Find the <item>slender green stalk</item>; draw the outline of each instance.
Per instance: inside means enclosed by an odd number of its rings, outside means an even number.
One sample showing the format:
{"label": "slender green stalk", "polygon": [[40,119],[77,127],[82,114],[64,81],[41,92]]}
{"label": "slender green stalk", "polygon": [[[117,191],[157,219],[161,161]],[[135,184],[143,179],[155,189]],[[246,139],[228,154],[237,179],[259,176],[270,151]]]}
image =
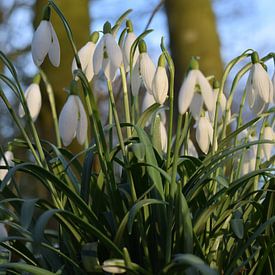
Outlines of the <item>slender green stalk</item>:
{"label": "slender green stalk", "polygon": [[59,131],[58,120],[56,109],[54,94],[52,87],[47,78],[46,74],[41,70],[40,69],[40,73],[45,84],[46,89],[49,100],[50,105],[51,109],[52,116],[53,118],[55,134],[56,138],[57,146],[60,147],[61,147],[61,140]]}
{"label": "slender green stalk", "polygon": [[124,141],[121,128],[120,125],[120,123],[117,111],[116,109],[114,96],[113,91],[112,84],[110,80],[107,81],[109,95],[110,97],[110,101],[113,113],[113,115],[117,131],[117,132],[119,143],[121,147],[122,153],[124,158],[126,158],[126,151],[124,143]]}
{"label": "slender green stalk", "polygon": [[[126,123],[131,123],[130,111],[129,102],[128,91],[127,87],[127,83],[124,66],[122,64],[120,67],[120,71],[122,80],[123,96],[124,107],[125,117]],[[129,127],[126,128],[127,133],[127,137],[130,138],[131,136],[131,128]]]}
{"label": "slender green stalk", "polygon": [[[213,143],[214,145],[217,141],[218,137],[217,137],[218,117],[219,106],[221,98],[221,94],[222,95],[224,91],[225,83],[230,72],[235,65],[244,59],[248,56],[247,52],[252,50],[249,49],[246,51],[238,57],[232,60],[226,67],[224,73],[222,77],[220,88],[218,94],[215,111],[214,121],[213,128]],[[225,114],[224,127],[226,127],[227,119],[226,115]],[[214,154],[215,150],[215,146],[212,146],[212,154]],[[231,105],[226,109],[226,110],[230,110]]]}

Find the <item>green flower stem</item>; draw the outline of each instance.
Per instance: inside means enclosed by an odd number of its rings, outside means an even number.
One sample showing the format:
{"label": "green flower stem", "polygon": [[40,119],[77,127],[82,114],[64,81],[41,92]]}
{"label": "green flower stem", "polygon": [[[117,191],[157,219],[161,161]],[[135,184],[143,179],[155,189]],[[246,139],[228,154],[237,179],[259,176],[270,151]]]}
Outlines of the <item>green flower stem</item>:
{"label": "green flower stem", "polygon": [[113,126],[112,128],[113,120],[113,116],[111,102],[109,101],[108,117],[108,123],[110,127],[109,132],[109,150],[111,151],[113,147]]}
{"label": "green flower stem", "polygon": [[52,118],[53,118],[55,134],[56,138],[57,146],[59,147],[63,146],[61,144],[61,140],[59,131],[58,120],[56,109],[55,100],[53,91],[52,87],[47,78],[46,74],[41,70],[40,69],[40,73],[43,80],[45,84],[46,89],[49,100],[50,105],[52,114]]}
{"label": "green flower stem", "polygon": [[107,81],[108,90],[110,98],[111,108],[112,106],[113,115],[117,131],[118,139],[121,147],[122,153],[124,158],[126,158],[126,151],[124,143],[124,141],[121,128],[120,125],[120,123],[117,111],[116,109],[114,96],[113,91],[112,84],[110,80]]}
{"label": "green flower stem", "polygon": [[[120,66],[120,71],[122,80],[123,96],[124,105],[125,117],[126,123],[131,123],[130,110],[129,104],[129,100],[127,86],[127,82],[126,77],[125,70],[123,65]],[[127,136],[129,139],[131,136],[131,128],[129,127],[126,128]]]}
{"label": "green flower stem", "polygon": [[167,158],[166,167],[167,171],[169,170],[171,159],[171,151],[172,145],[171,147],[172,142],[173,128],[173,122],[174,102],[174,84],[175,70],[173,61],[171,57],[166,49],[164,45],[164,40],[162,36],[161,43],[161,48],[165,56],[168,66],[170,74],[169,89],[169,105],[170,103],[169,110],[169,126],[168,130],[167,147]]}
{"label": "green flower stem", "polygon": [[[258,170],[261,162],[261,150],[262,144],[258,144],[257,149],[256,157],[255,170]],[[260,128],[259,139],[257,140],[262,140],[264,132],[266,122],[268,121],[268,117],[265,117],[262,122],[261,129]],[[259,175],[258,175],[254,177],[253,187],[253,191],[259,190],[258,189],[258,185]]]}
{"label": "green flower stem", "polygon": [[[220,101],[221,99],[221,95],[222,95],[224,91],[225,83],[230,72],[235,65],[250,55],[247,54],[248,51],[252,51],[249,49],[236,58],[231,61],[226,67],[222,78],[220,88],[218,94],[216,105],[214,120],[213,131],[213,143],[214,145],[217,141],[218,137],[217,138],[218,132],[217,134],[218,120],[218,114]],[[215,146],[212,146],[212,154],[216,153],[215,152]],[[225,117],[224,124],[224,129],[227,121]],[[230,106],[225,110],[230,110],[231,104]]]}
{"label": "green flower stem", "polygon": [[[169,196],[173,202],[175,195],[175,193],[177,189],[176,177],[177,173],[177,165],[179,153],[180,145],[181,134],[185,134],[187,133],[182,133],[182,127],[181,129],[182,123],[183,115],[180,114],[178,119],[176,136],[175,141],[175,147],[173,157],[172,171],[171,180],[171,185],[170,189]],[[189,116],[186,113],[186,117]],[[187,120],[185,117],[185,121],[187,121]]]}

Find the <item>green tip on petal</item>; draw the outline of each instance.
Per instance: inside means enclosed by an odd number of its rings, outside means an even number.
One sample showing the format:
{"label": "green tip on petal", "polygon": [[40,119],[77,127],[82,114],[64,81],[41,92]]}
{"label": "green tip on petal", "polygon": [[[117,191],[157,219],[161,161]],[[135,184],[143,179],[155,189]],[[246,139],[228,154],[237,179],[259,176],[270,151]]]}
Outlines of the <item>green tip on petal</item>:
{"label": "green tip on petal", "polygon": [[133,26],[131,20],[127,20],[126,23],[127,31],[128,33],[133,32]]}
{"label": "green tip on petal", "polygon": [[70,95],[78,95],[78,82],[76,80],[72,80],[70,84]]}
{"label": "green tip on petal", "polygon": [[39,73],[35,75],[33,79],[33,83],[38,84],[39,85],[41,78],[40,74]]}
{"label": "green tip on petal", "polygon": [[13,146],[12,142],[8,142],[7,151],[12,151],[13,147]]}
{"label": "green tip on petal", "polygon": [[140,40],[139,43],[139,52],[142,53],[146,53],[147,52],[147,48],[146,44],[144,40]]}
{"label": "green tip on petal", "polygon": [[47,6],[44,6],[42,16],[42,20],[46,20],[48,21],[50,20],[51,10],[49,5],[45,5]]}
{"label": "green tip on petal", "polygon": [[199,65],[198,58],[196,57],[192,57],[190,61],[189,66],[190,70],[198,70],[199,69]]}
{"label": "green tip on petal", "polygon": [[94,43],[95,44],[96,44],[99,38],[99,32],[96,31],[94,32],[90,35],[90,41]]}
{"label": "green tip on petal", "polygon": [[166,62],[165,55],[163,54],[161,54],[158,60],[158,67],[165,67]]}
{"label": "green tip on petal", "polygon": [[258,63],[259,63],[259,56],[257,52],[255,50],[251,55],[251,60],[253,64]]}
{"label": "green tip on petal", "polygon": [[106,21],[103,27],[103,32],[104,34],[111,33],[112,30],[111,25],[109,21]]}
{"label": "green tip on petal", "polygon": [[220,88],[220,85],[219,81],[215,79],[213,82],[213,89],[217,89]]}

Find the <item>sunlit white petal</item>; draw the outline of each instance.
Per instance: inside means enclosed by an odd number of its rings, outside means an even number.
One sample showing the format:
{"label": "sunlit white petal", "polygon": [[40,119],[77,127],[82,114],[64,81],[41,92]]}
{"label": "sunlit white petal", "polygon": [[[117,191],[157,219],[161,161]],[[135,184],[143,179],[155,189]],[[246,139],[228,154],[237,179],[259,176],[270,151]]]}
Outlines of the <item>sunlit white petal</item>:
{"label": "sunlit white petal", "polygon": [[32,55],[34,63],[38,66],[40,66],[43,62],[46,56],[49,51],[51,44],[51,38],[52,40],[51,31],[50,22],[46,20],[42,20],[39,25],[34,34],[31,46]]}
{"label": "sunlit white petal", "polygon": [[201,112],[203,104],[203,99],[200,93],[194,93],[193,98],[190,105],[190,111],[195,120],[198,120],[200,117]]}
{"label": "sunlit white petal", "polygon": [[140,73],[143,80],[144,84],[146,88],[149,93],[152,93],[152,84],[156,69],[156,68],[153,62],[149,56],[147,52],[144,52],[140,54]]}
{"label": "sunlit white petal", "polygon": [[[136,39],[137,38],[135,34],[132,32],[131,32],[127,34],[123,47],[123,54],[125,58],[124,59],[125,72],[129,71],[130,57],[130,53],[131,47]],[[137,59],[139,55],[138,50],[136,49],[133,56],[133,67],[136,63]]]}
{"label": "sunlit white petal", "polygon": [[67,146],[71,143],[76,133],[78,122],[78,107],[76,97],[78,97],[74,95],[70,95],[67,100],[60,114],[59,119],[59,127],[60,135],[62,139],[64,145]]}
{"label": "sunlit white petal", "polygon": [[152,92],[156,102],[162,105],[165,101],[167,97],[168,91],[168,80],[166,71],[164,67],[161,67],[159,66],[156,71],[153,81],[152,86]]}
{"label": "sunlit white petal", "polygon": [[51,23],[52,22],[49,22],[51,34],[51,44],[50,46],[48,56],[49,54],[49,58],[53,66],[58,67],[60,64],[60,47],[58,39],[55,31]]}
{"label": "sunlit white petal", "polygon": [[132,72],[131,83],[131,91],[133,96],[137,96],[139,92],[142,81],[139,70],[139,60],[137,60],[136,64],[135,64]]}
{"label": "sunlit white petal", "polygon": [[122,53],[120,48],[115,40],[114,36],[109,33],[108,33],[104,35],[105,39],[105,44],[107,53],[110,60],[113,66],[117,68],[122,64]]}
{"label": "sunlit white petal", "polygon": [[97,75],[100,71],[102,67],[103,58],[104,50],[104,37],[102,37],[96,47],[94,52],[93,59],[93,64],[94,74]]}
{"label": "sunlit white petal", "polygon": [[[36,120],[40,112],[42,104],[42,101],[40,89],[38,84],[34,83],[32,83],[27,89],[24,95],[25,95],[26,100],[27,104],[31,117],[33,121],[37,121]],[[19,116],[22,117],[26,114],[25,113],[22,105],[20,102],[19,109]]]}
{"label": "sunlit white petal", "polygon": [[76,136],[79,144],[82,145],[83,145],[86,139],[87,135],[88,124],[87,117],[84,107],[80,98],[78,96],[74,99],[76,99],[78,107],[78,123],[76,131]]}

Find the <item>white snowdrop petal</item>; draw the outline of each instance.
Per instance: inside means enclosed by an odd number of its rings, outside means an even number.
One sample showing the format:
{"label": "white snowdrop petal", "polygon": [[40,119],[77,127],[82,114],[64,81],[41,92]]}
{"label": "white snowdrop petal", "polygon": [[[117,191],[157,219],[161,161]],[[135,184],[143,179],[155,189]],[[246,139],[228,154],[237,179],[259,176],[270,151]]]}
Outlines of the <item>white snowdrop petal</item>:
{"label": "white snowdrop petal", "polygon": [[198,156],[198,154],[194,145],[191,139],[188,139],[188,155],[191,156],[192,156],[197,158]]}
{"label": "white snowdrop petal", "polygon": [[208,153],[210,143],[208,129],[208,125],[205,117],[201,117],[198,122],[197,128],[196,131],[196,139],[199,146],[202,152],[206,154]]}
{"label": "white snowdrop petal", "polygon": [[200,87],[200,90],[205,104],[208,110],[211,111],[214,109],[215,101],[215,97],[211,87],[208,81],[202,73],[198,70],[196,70],[197,83]]}
{"label": "white snowdrop petal", "polygon": [[30,114],[33,121],[37,121],[36,120],[40,112],[42,104],[42,99],[40,89],[38,84],[34,83],[32,84],[31,84],[29,89],[28,90],[25,95]]}
{"label": "white snowdrop petal", "polygon": [[198,120],[200,117],[201,112],[203,104],[203,99],[201,95],[202,94],[196,93],[194,93],[193,98],[190,105],[190,111],[195,120]]}
{"label": "white snowdrop petal", "polygon": [[116,75],[117,67],[113,65],[109,58],[104,58],[103,61],[102,69],[103,69],[105,77],[109,80],[112,81],[114,80]]}
{"label": "white snowdrop petal", "polygon": [[[262,145],[262,146],[264,153],[266,159],[269,160],[271,157],[272,151],[274,147],[274,144],[270,143],[266,143]],[[265,127],[263,135],[263,139],[267,140],[274,141],[274,132],[272,128],[273,127],[267,126],[269,127]]]}
{"label": "white snowdrop petal", "polygon": [[264,112],[268,109],[268,105],[270,104],[264,102],[261,97],[257,94],[255,97],[255,99],[253,105],[251,106],[250,107],[254,114],[258,115]]}
{"label": "white snowdrop petal", "polygon": [[76,136],[78,141],[80,145],[83,145],[86,139],[87,135],[88,124],[86,112],[82,103],[81,99],[78,96],[74,99],[76,99],[78,106],[78,123],[76,131]]}
{"label": "white snowdrop petal", "polygon": [[161,143],[162,151],[165,152],[167,151],[167,133],[165,125],[161,120],[160,123],[160,129]]}
{"label": "white snowdrop petal", "polygon": [[254,88],[265,103],[268,103],[269,101],[269,90],[270,88],[269,77],[267,73],[260,63],[257,63],[253,65],[254,71],[252,80],[253,82],[253,86]]}
{"label": "white snowdrop petal", "polygon": [[273,102],[275,105],[275,73],[274,73],[272,78],[272,82],[273,94]]}
{"label": "white snowdrop petal", "polygon": [[190,70],[182,85],[179,92],[178,105],[179,112],[180,114],[184,114],[186,112],[190,105],[194,95],[196,83],[196,74],[195,70]]}
{"label": "white snowdrop petal", "polygon": [[31,46],[32,55],[35,65],[40,66],[43,62],[46,56],[49,51],[51,43],[51,37],[50,22],[46,20],[42,20],[39,25],[34,34]]}
{"label": "white snowdrop petal", "polygon": [[131,82],[131,91],[133,96],[137,96],[139,92],[142,80],[139,72],[139,59],[134,66],[132,73]]}
{"label": "white snowdrop petal", "polygon": [[53,66],[58,67],[60,64],[60,47],[58,39],[55,31],[51,23],[52,22],[49,22],[50,26],[52,40],[51,43],[49,50],[49,58]]}
{"label": "white snowdrop petal", "polygon": [[[82,69],[86,76],[89,82],[92,78],[93,76],[93,54],[95,49],[95,45],[93,42],[89,41],[78,51],[78,54]],[[72,74],[77,68],[76,60],[74,57],[72,64]]]}
{"label": "white snowdrop petal", "polygon": [[103,36],[105,36],[105,40],[106,50],[109,58],[113,66],[117,68],[122,64],[122,53],[120,48],[115,39],[111,34],[108,33]]}
{"label": "white snowdrop petal", "polygon": [[253,105],[255,100],[255,92],[252,84],[253,70],[253,66],[249,73],[248,79],[247,80],[245,89],[247,94],[248,103],[250,107],[250,109]]}
{"label": "white snowdrop petal", "polygon": [[93,64],[94,74],[97,75],[100,71],[102,67],[103,58],[104,50],[104,35],[100,40],[95,49],[93,57]]}
{"label": "white snowdrop petal", "polygon": [[[123,47],[123,54],[125,58],[124,59],[125,70],[128,71],[129,71],[130,59],[130,53],[131,47],[136,39],[137,38],[135,34],[132,32],[131,32],[127,34]],[[133,60],[133,66],[135,65],[139,55],[137,48],[134,53]]]}
{"label": "white snowdrop petal", "polygon": [[70,95],[67,100],[60,114],[59,119],[59,127],[60,135],[62,139],[64,146],[68,146],[72,141],[76,133],[77,126],[78,122],[78,109],[77,102],[75,97],[77,96],[73,95]]}
{"label": "white snowdrop petal", "polygon": [[85,74],[87,78],[88,81],[90,82],[92,79],[94,75],[93,60],[93,56],[95,49],[95,44],[91,42],[89,43],[91,43],[90,48],[90,55],[88,57],[88,62],[86,67]]}
{"label": "white snowdrop petal", "polygon": [[143,100],[142,107],[142,112],[143,112],[148,108],[155,103],[156,103],[154,98],[153,95],[147,92],[146,92]]}
{"label": "white snowdrop petal", "polygon": [[143,81],[146,88],[149,93],[152,93],[152,84],[156,69],[156,68],[153,62],[149,56],[147,52],[145,52],[140,54],[140,73]]}
{"label": "white snowdrop petal", "polygon": [[165,68],[163,67],[158,67],[155,74],[152,85],[152,92],[156,102],[162,105],[165,101],[167,97],[168,91],[168,79]]}

